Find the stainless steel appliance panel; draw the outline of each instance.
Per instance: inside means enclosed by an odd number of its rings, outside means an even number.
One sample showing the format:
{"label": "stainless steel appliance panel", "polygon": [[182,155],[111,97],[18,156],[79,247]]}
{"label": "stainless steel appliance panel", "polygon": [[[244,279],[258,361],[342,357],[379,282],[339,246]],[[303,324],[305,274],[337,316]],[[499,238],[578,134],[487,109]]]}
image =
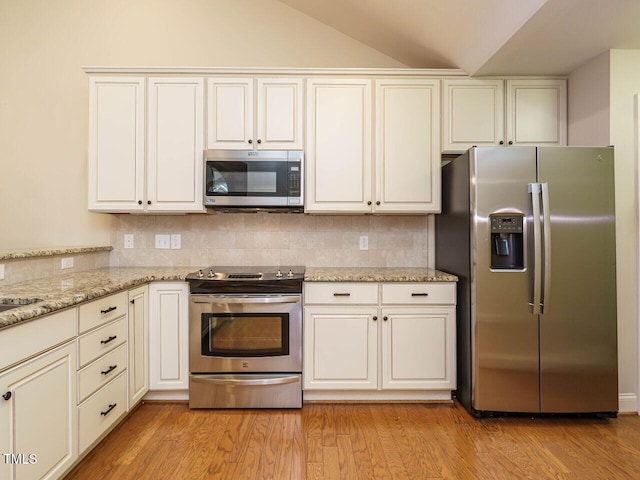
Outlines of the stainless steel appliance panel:
{"label": "stainless steel appliance panel", "polygon": [[541,412],[598,412],[617,411],[617,354],[614,199],[614,169],[613,148],[545,147],[538,149],[538,181],[547,188],[549,206],[544,215],[549,215],[548,230],[543,233],[550,238],[550,251],[544,250],[545,263],[551,267],[545,273],[546,280],[540,326]]}
{"label": "stainless steel appliance panel", "polygon": [[[532,203],[528,185],[536,182],[536,151],[534,147],[470,149],[471,174],[470,183],[471,236],[471,312],[472,408],[476,410],[514,412],[537,412],[539,408],[538,317],[532,313],[533,289],[534,279],[532,229]],[[515,214],[524,216],[524,268],[517,270],[498,270],[490,268],[491,246],[490,217],[494,214]]]}
{"label": "stainless steel appliance panel", "polygon": [[245,374],[241,375],[225,374],[191,374],[190,378],[189,395],[189,408],[300,408],[302,404],[302,389],[301,374]]}
{"label": "stainless steel appliance panel", "polygon": [[[192,294],[190,303],[189,342],[190,371],[200,373],[238,373],[261,372],[300,372],[302,363],[302,328],[301,295],[258,295],[243,294],[203,295]],[[289,330],[287,335],[289,342],[289,353],[285,355],[271,355],[241,357],[235,356],[206,356],[202,354],[202,338],[209,333],[203,330],[201,319],[203,315],[207,316],[212,313],[234,314],[238,317],[250,317],[254,314],[262,314],[285,315],[289,317]]]}

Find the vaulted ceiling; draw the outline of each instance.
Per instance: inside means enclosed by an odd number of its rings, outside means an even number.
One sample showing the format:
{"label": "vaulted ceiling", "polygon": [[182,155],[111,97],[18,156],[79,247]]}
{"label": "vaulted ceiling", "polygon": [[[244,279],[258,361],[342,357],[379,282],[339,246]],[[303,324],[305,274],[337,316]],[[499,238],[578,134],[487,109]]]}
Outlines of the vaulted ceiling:
{"label": "vaulted ceiling", "polygon": [[459,68],[471,75],[566,75],[588,60],[610,49],[640,49],[640,0],[279,0],[282,2],[411,67],[422,68]]}

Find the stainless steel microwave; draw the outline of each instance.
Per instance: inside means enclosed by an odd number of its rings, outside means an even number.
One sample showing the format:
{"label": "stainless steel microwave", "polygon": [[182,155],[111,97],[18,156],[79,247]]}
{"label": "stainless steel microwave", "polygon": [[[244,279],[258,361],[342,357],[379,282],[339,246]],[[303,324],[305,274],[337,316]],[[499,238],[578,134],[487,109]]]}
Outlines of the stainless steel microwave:
{"label": "stainless steel microwave", "polygon": [[304,176],[304,156],[302,150],[272,151],[238,150],[206,150],[204,155],[205,165],[205,195],[204,202],[206,207],[222,209],[281,209],[289,211],[302,211],[304,206]]}

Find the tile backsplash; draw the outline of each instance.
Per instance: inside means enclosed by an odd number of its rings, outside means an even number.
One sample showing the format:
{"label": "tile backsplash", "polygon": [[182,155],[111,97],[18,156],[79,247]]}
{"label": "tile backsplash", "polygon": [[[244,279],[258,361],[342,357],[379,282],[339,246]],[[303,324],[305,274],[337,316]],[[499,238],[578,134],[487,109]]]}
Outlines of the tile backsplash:
{"label": "tile backsplash", "polygon": [[[189,266],[224,265],[302,265],[318,267],[328,266],[427,267],[429,260],[429,216],[324,216],[296,214],[249,213],[219,213],[221,214],[160,216],[142,215],[114,215],[111,243],[114,247],[110,259],[110,266]],[[177,234],[181,236],[181,249],[155,249],[156,234]],[[124,234],[133,235],[133,248],[124,248]],[[363,235],[368,237],[368,250],[360,250],[360,239]]]}

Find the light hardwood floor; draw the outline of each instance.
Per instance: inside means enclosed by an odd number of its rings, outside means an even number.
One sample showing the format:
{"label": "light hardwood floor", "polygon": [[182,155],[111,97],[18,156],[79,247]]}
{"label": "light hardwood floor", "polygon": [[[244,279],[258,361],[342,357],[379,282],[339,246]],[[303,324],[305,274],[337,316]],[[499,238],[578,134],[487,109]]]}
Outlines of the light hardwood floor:
{"label": "light hardwood floor", "polygon": [[487,479],[640,479],[640,416],[622,415],[616,419],[506,417],[474,419],[460,405],[410,404],[305,404],[301,410],[190,410],[186,404],[145,403],[139,408],[84,459],[65,480],[218,479],[327,479]]}

